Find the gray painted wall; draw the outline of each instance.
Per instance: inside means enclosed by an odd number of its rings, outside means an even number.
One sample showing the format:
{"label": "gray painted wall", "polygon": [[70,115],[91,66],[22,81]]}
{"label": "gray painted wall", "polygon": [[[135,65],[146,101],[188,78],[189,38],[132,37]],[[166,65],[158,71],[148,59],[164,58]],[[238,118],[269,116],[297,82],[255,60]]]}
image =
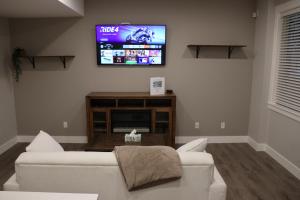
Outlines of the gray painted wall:
{"label": "gray painted wall", "polygon": [[10,71],[10,52],[11,54],[10,46],[10,42],[9,27],[8,20],[4,19],[0,19],[0,146],[16,136],[17,132],[16,120],[15,111],[15,104],[13,86],[13,82],[12,77]]}
{"label": "gray painted wall", "polygon": [[275,112],[269,109],[267,105],[269,90],[270,76],[272,53],[274,26],[274,10],[275,6],[287,1],[259,0],[257,5],[260,15],[257,19],[255,41],[255,51],[257,56],[255,56],[253,68],[252,94],[251,99],[249,131],[249,136],[261,143],[265,143],[281,154],[297,166],[300,167],[300,158],[299,154],[300,150],[299,142],[300,140],[300,122],[298,122],[281,114]]}
{"label": "gray painted wall", "polygon": [[266,133],[267,132],[268,116],[269,109],[267,107],[269,82],[269,78],[265,78],[270,76],[270,67],[265,67],[270,65],[271,60],[270,59],[272,51],[269,49],[272,49],[273,31],[273,22],[269,20],[273,20],[272,12],[269,10],[273,8],[273,1],[259,0],[257,2],[257,8],[259,15],[256,19],[255,34],[254,50],[253,73],[252,85],[251,100],[250,112],[249,127],[248,134],[254,139],[258,142],[266,141],[267,136]]}
{"label": "gray painted wall", "polygon": [[[30,53],[43,55],[72,54],[76,56],[67,69],[63,70],[61,63],[53,61],[43,61],[37,62],[37,70],[32,70],[31,66],[24,61],[25,69],[20,82],[15,87],[18,133],[22,135],[34,135],[39,129],[43,129],[54,135],[85,135],[85,95],[92,91],[149,91],[149,77],[154,76],[166,76],[166,88],[174,90],[178,98],[177,107],[177,135],[184,136],[202,136],[247,135],[249,116],[250,92],[251,88],[254,33],[254,25],[255,21],[251,16],[255,8],[255,0],[220,0],[200,1],[196,0],[176,1],[164,1],[154,0],[150,3],[156,6],[142,4],[136,0],[128,2],[119,0],[113,1],[86,0],[85,17],[78,19],[11,19],[12,45],[24,48]],[[159,68],[112,68],[98,67],[96,63],[95,36],[94,25],[102,23],[122,23],[120,22],[168,24],[167,66]],[[199,59],[193,59],[193,52],[187,49],[186,45],[191,43],[208,44],[216,44],[231,43],[248,45],[243,52],[236,51],[234,55],[240,59],[211,58],[212,52],[203,52],[209,58]],[[215,57],[221,57],[227,52],[214,49]],[[62,121],[69,121],[69,129],[63,129]],[[226,121],[226,129],[220,129],[220,124],[222,120]],[[194,121],[200,121],[200,129],[194,129]]]}

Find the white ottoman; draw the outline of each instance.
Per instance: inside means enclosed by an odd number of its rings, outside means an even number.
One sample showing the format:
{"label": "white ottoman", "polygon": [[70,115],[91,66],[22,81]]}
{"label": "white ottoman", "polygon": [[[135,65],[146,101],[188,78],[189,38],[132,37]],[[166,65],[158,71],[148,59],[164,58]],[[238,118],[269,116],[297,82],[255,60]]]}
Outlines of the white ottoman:
{"label": "white ottoman", "polygon": [[51,193],[31,192],[16,192],[0,191],[0,200],[97,200],[98,198],[98,194],[85,194],[67,193]]}

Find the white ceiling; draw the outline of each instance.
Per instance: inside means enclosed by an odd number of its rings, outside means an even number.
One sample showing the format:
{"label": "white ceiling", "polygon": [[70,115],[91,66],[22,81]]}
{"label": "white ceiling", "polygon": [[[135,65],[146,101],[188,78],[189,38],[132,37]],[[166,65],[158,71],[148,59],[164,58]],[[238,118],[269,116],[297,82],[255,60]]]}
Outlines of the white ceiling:
{"label": "white ceiling", "polygon": [[11,18],[31,18],[52,17],[79,17],[84,15],[84,0],[0,0],[0,17]]}

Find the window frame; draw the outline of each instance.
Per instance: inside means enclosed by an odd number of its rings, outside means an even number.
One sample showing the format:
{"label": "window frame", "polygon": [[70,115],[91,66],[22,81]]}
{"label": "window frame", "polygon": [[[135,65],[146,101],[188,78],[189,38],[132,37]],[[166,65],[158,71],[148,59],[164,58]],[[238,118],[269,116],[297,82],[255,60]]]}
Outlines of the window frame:
{"label": "window frame", "polygon": [[275,17],[274,34],[273,45],[272,60],[271,73],[270,84],[268,102],[268,108],[276,112],[286,116],[290,118],[300,122],[300,112],[295,111],[279,105],[275,103],[275,98],[277,86],[278,80],[277,82],[278,76],[279,62],[280,56],[279,58],[280,46],[281,39],[282,21],[282,17],[288,15],[298,12],[300,12],[300,1],[296,0],[291,1],[278,6],[276,6],[275,11]]}

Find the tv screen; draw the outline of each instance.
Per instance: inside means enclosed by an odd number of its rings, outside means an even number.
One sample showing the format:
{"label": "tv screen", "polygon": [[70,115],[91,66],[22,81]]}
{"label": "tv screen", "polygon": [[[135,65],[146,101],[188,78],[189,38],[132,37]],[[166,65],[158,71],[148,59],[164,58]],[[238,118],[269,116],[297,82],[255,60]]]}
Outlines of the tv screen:
{"label": "tv screen", "polygon": [[96,25],[96,32],[97,54],[97,61],[98,65],[139,65],[156,66],[165,65],[166,51],[166,25],[123,25],[125,24],[117,25],[106,25]]}

